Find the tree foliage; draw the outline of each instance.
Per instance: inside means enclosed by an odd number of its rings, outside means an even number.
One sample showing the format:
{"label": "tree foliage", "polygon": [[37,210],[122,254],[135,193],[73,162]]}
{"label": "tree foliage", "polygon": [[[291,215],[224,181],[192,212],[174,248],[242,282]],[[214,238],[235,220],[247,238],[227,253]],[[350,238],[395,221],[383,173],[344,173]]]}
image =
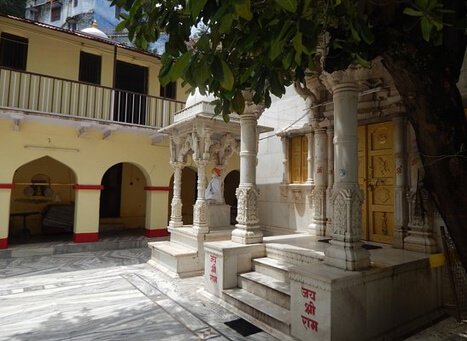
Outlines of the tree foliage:
{"label": "tree foliage", "polygon": [[25,10],[26,0],[0,0],[0,14],[11,15],[19,17],[24,17],[25,15]]}
{"label": "tree foliage", "polygon": [[[167,32],[170,38],[162,59],[163,65],[159,77],[163,84],[182,78],[192,87],[198,87],[203,94],[208,90],[220,99],[216,108],[226,116],[233,111],[242,112],[244,103],[241,90],[254,89],[256,102],[264,101],[269,107],[271,94],[279,97],[285,93],[285,88],[295,81],[302,81],[307,74],[320,71],[320,58],[325,57],[325,68],[329,70],[344,68],[353,62],[365,65],[386,46],[386,29],[396,27],[401,34],[411,34],[415,31],[419,31],[423,40],[442,44],[441,31],[445,24],[445,17],[453,13],[438,0],[394,1],[310,0],[176,0],[158,1],[136,0],[113,0],[112,3],[127,9],[119,28],[128,27],[130,39],[134,39],[136,44],[144,48],[158,37],[161,31]],[[189,44],[192,27],[202,25],[203,29],[194,43]]]}

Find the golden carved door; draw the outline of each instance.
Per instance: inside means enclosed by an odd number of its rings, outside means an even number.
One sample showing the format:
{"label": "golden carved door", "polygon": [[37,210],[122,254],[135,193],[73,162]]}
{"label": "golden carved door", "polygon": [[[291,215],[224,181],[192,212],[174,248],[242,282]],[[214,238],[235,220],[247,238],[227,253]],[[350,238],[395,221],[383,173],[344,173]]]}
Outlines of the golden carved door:
{"label": "golden carved door", "polygon": [[394,226],[394,186],[395,182],[394,175],[393,134],[392,122],[387,122],[383,123],[373,124],[359,128],[359,182],[364,194],[365,201],[362,210],[362,239],[385,243],[392,243]]}

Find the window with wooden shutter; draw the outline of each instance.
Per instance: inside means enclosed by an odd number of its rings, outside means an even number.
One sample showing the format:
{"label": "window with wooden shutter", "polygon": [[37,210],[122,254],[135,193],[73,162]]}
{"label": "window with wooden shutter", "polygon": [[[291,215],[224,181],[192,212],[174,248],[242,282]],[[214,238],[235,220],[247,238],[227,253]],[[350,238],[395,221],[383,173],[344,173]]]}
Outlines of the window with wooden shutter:
{"label": "window with wooden shutter", "polygon": [[20,70],[26,70],[28,49],[28,39],[14,35],[6,33],[1,33],[0,44],[0,65],[10,68]]}
{"label": "window with wooden shutter", "polygon": [[308,158],[308,142],[306,136],[297,136],[290,139],[289,150],[290,179],[290,183],[305,183],[307,179],[308,163],[307,156]]}

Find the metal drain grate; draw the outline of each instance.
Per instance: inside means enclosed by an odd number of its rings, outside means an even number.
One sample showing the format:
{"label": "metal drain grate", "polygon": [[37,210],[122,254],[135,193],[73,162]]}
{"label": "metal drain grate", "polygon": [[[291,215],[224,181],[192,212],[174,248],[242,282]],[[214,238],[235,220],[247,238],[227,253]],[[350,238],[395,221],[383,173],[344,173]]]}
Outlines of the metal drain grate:
{"label": "metal drain grate", "polygon": [[239,319],[234,320],[227,322],[225,322],[226,325],[233,329],[244,337],[255,334],[262,331],[262,330],[257,327],[256,326],[241,318]]}

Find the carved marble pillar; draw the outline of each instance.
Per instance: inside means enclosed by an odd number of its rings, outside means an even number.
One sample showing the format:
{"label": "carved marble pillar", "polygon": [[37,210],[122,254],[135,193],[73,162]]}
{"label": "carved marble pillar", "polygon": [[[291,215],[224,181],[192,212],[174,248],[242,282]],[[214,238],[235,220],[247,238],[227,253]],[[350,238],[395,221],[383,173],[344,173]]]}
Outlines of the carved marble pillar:
{"label": "carved marble pillar", "polygon": [[403,241],[407,233],[408,211],[406,196],[407,194],[407,165],[406,152],[407,136],[406,131],[407,121],[404,116],[393,117],[394,137],[394,150],[395,172],[395,186],[394,219],[394,225],[393,247],[399,249],[403,248]]}
{"label": "carved marble pillar", "polygon": [[194,160],[197,166],[197,173],[198,177],[197,186],[197,198],[194,207],[193,225],[193,229],[196,234],[204,234],[209,232],[209,228],[207,224],[207,203],[205,198],[206,184],[206,167],[209,161],[203,159]]}
{"label": "carved marble pillar", "polygon": [[288,155],[289,141],[287,137],[285,136],[281,136],[282,147],[283,157],[282,161],[283,167],[284,168],[283,175],[282,184],[288,184],[289,182],[289,164]]}
{"label": "carved marble pillar", "polygon": [[332,190],[334,182],[334,144],[333,146],[334,131],[333,127],[327,127],[327,159],[328,165],[327,169],[328,173],[328,177],[326,193],[326,215],[327,219],[326,230],[326,235],[329,236],[332,234],[332,205],[331,200]]}
{"label": "carved marble pillar", "polygon": [[312,233],[319,236],[324,236],[326,229],[326,195],[328,175],[327,172],[327,140],[326,129],[320,128],[316,128],[314,134],[314,188],[311,195],[312,199],[312,223],[308,226],[312,229]]}
{"label": "carved marble pillar", "polygon": [[307,139],[307,144],[308,148],[307,153],[307,167],[308,165],[307,174],[307,181],[305,181],[309,184],[313,184],[314,182],[313,176],[314,174],[314,134],[315,133],[311,132],[307,134],[306,133]]}
{"label": "carved marble pillar", "polygon": [[263,239],[263,234],[260,228],[257,210],[257,202],[259,195],[259,191],[256,185],[256,172],[258,145],[257,120],[265,108],[254,104],[251,99],[247,99],[244,113],[240,115],[241,140],[240,143],[240,183],[237,189],[238,208],[236,228],[232,232],[232,241],[243,244],[261,243]]}
{"label": "carved marble pillar", "polygon": [[410,131],[410,140],[411,142],[409,158],[410,162],[410,190],[407,196],[409,207],[407,238],[406,236],[404,240],[404,249],[412,251],[428,253],[433,253],[437,252],[437,245],[433,235],[433,212],[434,208],[429,196],[428,192],[423,186],[424,173],[417,146],[414,132],[412,128]]}
{"label": "carved marble pillar", "polygon": [[175,228],[183,226],[182,215],[182,208],[181,189],[182,175],[182,171],[184,167],[184,162],[171,162],[172,166],[174,170],[174,177],[173,196],[171,204],[171,215],[169,225],[169,227]]}
{"label": "carved marble pillar", "polygon": [[334,164],[334,183],[331,200],[333,206],[332,220],[333,228],[331,244],[325,251],[325,263],[342,269],[354,271],[368,268],[370,264],[369,252],[362,248],[360,240],[361,230],[361,208],[363,200],[363,196],[358,184],[357,123],[358,89],[356,81],[360,79],[362,69],[358,67],[353,67],[346,70],[324,75],[323,80],[327,86],[332,91],[334,107],[334,128],[335,132],[334,141],[334,153],[335,157]]}

